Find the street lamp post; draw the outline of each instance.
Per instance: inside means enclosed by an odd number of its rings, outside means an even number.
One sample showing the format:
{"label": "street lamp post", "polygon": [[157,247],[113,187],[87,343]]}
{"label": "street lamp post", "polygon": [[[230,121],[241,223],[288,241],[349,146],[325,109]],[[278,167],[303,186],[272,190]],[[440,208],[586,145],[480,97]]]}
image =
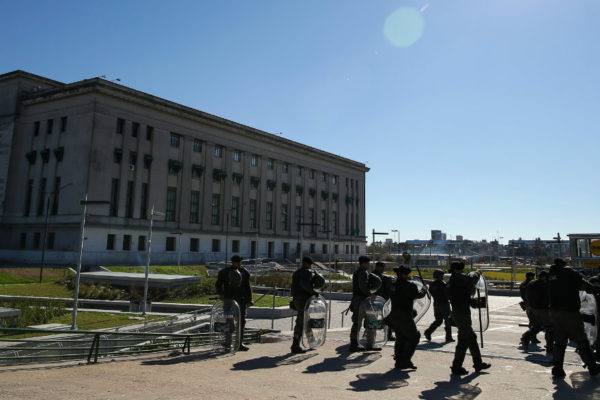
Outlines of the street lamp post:
{"label": "street lamp post", "polygon": [[73,330],[77,329],[76,321],[77,317],[78,300],[80,279],[82,260],[83,249],[84,245],[85,225],[87,205],[99,205],[110,204],[110,201],[96,201],[88,200],[88,196],[86,192],[84,199],[79,202],[83,207],[82,212],[82,216],[80,232],[80,242],[78,262],[76,274],[76,279],[74,293],[74,300],[72,314],[72,322],[71,329]]}
{"label": "street lamp post", "polygon": [[373,257],[373,261],[375,261],[375,235],[387,235],[390,233],[386,232],[376,232],[373,228],[372,233],[372,239]]}
{"label": "street lamp post", "polygon": [[149,228],[147,244],[147,252],[145,273],[144,288],[144,293],[142,311],[142,316],[146,316],[146,309],[148,288],[149,274],[150,259],[151,251],[152,235],[153,219],[154,216],[159,216],[161,217],[165,215],[164,213],[160,212],[154,210],[154,206],[153,204],[150,211]]}

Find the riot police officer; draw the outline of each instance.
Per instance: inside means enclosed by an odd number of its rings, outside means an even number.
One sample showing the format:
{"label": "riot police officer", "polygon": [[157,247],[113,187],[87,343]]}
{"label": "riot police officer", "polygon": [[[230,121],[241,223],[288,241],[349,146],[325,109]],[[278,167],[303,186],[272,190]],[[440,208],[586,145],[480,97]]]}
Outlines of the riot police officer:
{"label": "riot police officer", "polygon": [[554,342],[552,375],[556,378],[564,378],[566,374],[563,368],[564,356],[568,339],[575,341],[579,355],[588,368],[590,375],[594,376],[600,373],[600,365],[596,364],[589,342],[584,330],[583,321],[580,312],[581,305],[579,291],[583,289],[591,289],[591,285],[577,272],[567,266],[564,260],[556,258],[549,271],[549,295],[551,315],[554,326]]}
{"label": "riot police officer", "polygon": [[416,326],[413,315],[413,303],[415,299],[424,297],[426,293],[424,285],[420,292],[418,286],[411,282],[409,276],[411,268],[401,265],[393,270],[397,273],[398,278],[395,285],[395,289],[391,296],[392,302],[392,310],[390,316],[390,320],[396,334],[394,350],[395,368],[402,369],[416,369],[417,367],[412,363],[411,359],[419,342],[420,334]]}
{"label": "riot police officer", "polygon": [[[390,297],[394,290],[394,279],[389,276],[384,274],[385,268],[385,263],[379,261],[375,263],[375,268],[373,274],[377,275],[381,280],[382,283],[380,289],[376,293],[376,295],[381,297],[387,301]],[[395,340],[395,337],[393,335],[393,327],[392,327],[388,317],[384,320],[388,328],[388,340]]]}
{"label": "riot police officer", "polygon": [[458,375],[465,375],[469,372],[462,365],[468,348],[473,359],[475,372],[490,368],[491,364],[483,362],[477,341],[477,337],[472,327],[470,306],[471,300],[471,296],[481,275],[480,271],[476,271],[468,275],[462,274],[465,266],[463,262],[452,262],[450,269],[451,275],[448,286],[448,294],[452,309],[451,316],[458,329],[458,338],[453,362],[451,368],[452,373]]}
{"label": "riot police officer", "polygon": [[550,318],[549,307],[548,284],[548,277],[549,275],[547,271],[541,271],[537,280],[533,280],[527,285],[526,292],[527,304],[530,316],[530,325],[528,330],[521,336],[521,343],[526,352],[529,344],[541,330],[545,330],[546,349],[548,353],[552,353],[554,340],[553,337],[553,326]]}
{"label": "riot police officer", "polygon": [[[246,309],[254,304],[252,300],[252,293],[250,285],[250,273],[245,268],[241,266],[242,257],[235,255],[231,259],[231,266],[226,267],[219,271],[215,287],[221,300],[234,300],[238,303],[240,310],[240,332],[243,339],[245,325]],[[241,351],[247,351],[248,347],[241,343],[239,349]],[[241,279],[238,278],[241,274]]]}
{"label": "riot police officer", "polygon": [[[535,277],[535,273],[530,271],[526,273],[526,279],[519,285],[519,289],[522,300],[520,304],[522,309],[525,311],[528,319],[528,326],[530,329],[533,323],[533,318],[530,306],[528,302],[527,295],[527,288],[529,284],[533,281]],[[535,335],[528,338],[528,342],[539,343],[539,341],[536,337],[537,331]],[[522,346],[526,349],[528,344],[521,341]]]}
{"label": "riot police officer", "polygon": [[440,270],[435,270],[433,273],[434,281],[429,285],[429,289],[434,301],[434,317],[435,319],[429,327],[425,330],[424,334],[428,342],[431,341],[431,335],[443,322],[446,334],[445,341],[448,342],[454,342],[451,331],[451,324],[450,315],[451,311],[448,296],[448,291],[447,286],[443,279],[444,271]]}
{"label": "riot police officer", "polygon": [[305,353],[306,351],[300,346],[303,330],[304,313],[306,302],[311,296],[318,294],[318,292],[314,290],[312,281],[313,277],[313,272],[310,268],[314,261],[309,257],[303,257],[302,262],[302,266],[293,273],[292,277],[291,292],[293,299],[293,304],[294,308],[297,312],[296,323],[294,328],[293,341],[291,348],[291,353]]}
{"label": "riot police officer", "polygon": [[363,300],[370,296],[369,278],[370,272],[369,273],[370,258],[366,256],[360,256],[358,260],[359,262],[359,268],[353,273],[353,295],[350,306],[350,309],[352,313],[352,325],[350,333],[350,352],[364,351],[363,347],[359,346],[358,339],[359,326],[358,322],[360,305]]}

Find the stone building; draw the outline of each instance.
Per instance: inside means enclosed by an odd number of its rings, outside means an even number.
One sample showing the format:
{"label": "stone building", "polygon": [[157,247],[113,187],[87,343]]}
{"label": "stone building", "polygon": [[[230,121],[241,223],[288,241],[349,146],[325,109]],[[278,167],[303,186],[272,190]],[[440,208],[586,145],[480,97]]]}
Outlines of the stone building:
{"label": "stone building", "polygon": [[348,259],[365,251],[365,173],[369,170],[364,164],[178,104],[99,78],[93,78],[67,84],[21,71],[0,74],[0,260],[39,264],[42,247],[48,263],[75,264],[77,259],[82,209],[78,202],[87,194],[89,200],[106,200],[111,204],[88,206],[83,264],[144,264],[147,244],[150,208],[165,214],[153,219],[152,263],[176,263],[179,255],[184,263],[199,263],[223,260],[234,253],[244,256],[295,260],[300,255],[300,242],[304,243],[302,253],[321,259],[333,258]]}

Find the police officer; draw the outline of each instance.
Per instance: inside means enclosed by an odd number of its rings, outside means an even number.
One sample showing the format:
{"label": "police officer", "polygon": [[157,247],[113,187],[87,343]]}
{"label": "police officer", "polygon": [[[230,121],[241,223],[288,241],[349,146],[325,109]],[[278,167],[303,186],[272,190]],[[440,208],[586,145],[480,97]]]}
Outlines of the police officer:
{"label": "police officer", "polygon": [[435,319],[429,327],[425,330],[424,334],[428,342],[431,341],[431,335],[443,322],[446,334],[445,341],[448,342],[454,342],[451,331],[451,324],[450,315],[451,311],[448,296],[448,291],[447,286],[443,279],[444,271],[438,269],[433,272],[434,281],[429,285],[429,289],[434,301],[434,317]]}
{"label": "police officer", "polygon": [[312,281],[313,275],[311,268],[313,261],[310,257],[303,257],[302,262],[302,266],[293,273],[292,277],[291,292],[293,299],[293,304],[294,308],[297,312],[296,323],[294,329],[293,342],[291,348],[291,353],[305,353],[306,351],[299,345],[302,337],[303,331],[304,313],[306,302],[311,296],[318,294],[318,292],[314,290]]}
{"label": "police officer", "polygon": [[[520,293],[522,300],[520,304],[522,309],[525,311],[528,318],[528,327],[531,328],[533,321],[533,319],[530,307],[528,303],[527,294],[527,288],[529,284],[533,281],[535,277],[535,273],[531,272],[527,272],[525,281],[521,282],[519,286]],[[529,337],[528,342],[536,343],[540,343],[535,334],[533,337]],[[522,346],[527,350],[527,345],[521,341]]]}
{"label": "police officer", "polygon": [[469,372],[462,365],[468,348],[473,360],[475,372],[490,368],[491,364],[483,362],[477,341],[477,337],[472,327],[470,306],[471,296],[481,275],[480,271],[476,271],[469,275],[462,274],[465,266],[463,262],[452,262],[450,269],[451,275],[448,286],[448,294],[452,309],[451,316],[458,329],[458,338],[453,362],[451,368],[452,373],[458,375],[465,375]]}
{"label": "police officer", "polygon": [[[243,340],[243,336],[246,322],[246,308],[255,304],[252,300],[252,293],[250,285],[250,274],[241,264],[242,259],[238,254],[231,257],[231,266],[226,267],[219,271],[216,284],[216,289],[221,300],[235,300],[238,304],[240,308],[240,331]],[[240,343],[239,351],[247,351],[248,347]],[[241,274],[241,283],[234,277],[238,274]]]}
{"label": "police officer", "polygon": [[419,342],[420,334],[416,326],[413,316],[413,303],[415,299],[424,297],[426,293],[425,286],[420,292],[417,286],[411,281],[409,276],[411,269],[401,264],[399,267],[394,269],[398,277],[392,297],[392,310],[390,316],[390,320],[394,328],[396,335],[394,350],[395,368],[402,369],[416,369],[417,367],[412,363],[411,359]]}
{"label": "police officer", "polygon": [[545,330],[546,349],[548,353],[552,353],[554,340],[553,335],[553,326],[550,318],[549,307],[548,284],[548,279],[549,273],[546,271],[541,271],[537,280],[533,280],[527,285],[526,292],[527,303],[530,315],[530,325],[528,330],[521,336],[521,343],[526,352],[529,344],[541,330]]}
{"label": "police officer", "polygon": [[552,375],[556,378],[562,378],[566,376],[563,366],[565,350],[569,338],[576,343],[579,356],[588,368],[590,375],[594,376],[600,373],[600,366],[596,363],[587,337],[584,330],[583,321],[580,312],[581,303],[580,302],[579,291],[585,289],[592,289],[588,282],[577,272],[567,266],[564,260],[556,258],[549,271],[549,295],[551,315],[554,325],[554,341]]}
{"label": "police officer", "polygon": [[368,297],[371,296],[369,284],[369,272],[370,258],[366,256],[360,256],[358,260],[359,262],[359,268],[353,273],[353,295],[350,306],[350,309],[352,313],[352,325],[350,333],[350,352],[356,352],[365,350],[363,347],[359,346],[358,341],[359,323],[358,325],[359,311],[361,302]]}
{"label": "police officer", "polygon": [[[593,276],[589,279],[589,283],[593,286],[594,298],[595,296],[597,310],[596,313],[596,320],[599,321],[600,313],[598,309],[600,306],[600,273]],[[596,360],[600,360],[600,340],[597,334],[596,344],[595,342],[594,348]],[[600,272],[600,265],[599,270]]]}
{"label": "police officer", "polygon": [[[375,268],[373,274],[377,275],[381,280],[382,283],[380,289],[376,293],[376,295],[388,300],[391,296],[394,290],[394,279],[389,276],[384,274],[385,267],[385,263],[379,261],[375,263]],[[388,327],[388,340],[395,340],[395,337],[393,335],[393,328],[390,321],[388,316],[385,320],[385,322]]]}

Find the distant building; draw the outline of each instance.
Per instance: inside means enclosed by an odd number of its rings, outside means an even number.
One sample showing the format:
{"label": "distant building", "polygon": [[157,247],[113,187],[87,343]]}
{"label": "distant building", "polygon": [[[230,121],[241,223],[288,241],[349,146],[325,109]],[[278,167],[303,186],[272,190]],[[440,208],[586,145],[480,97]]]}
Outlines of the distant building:
{"label": "distant building", "polygon": [[[76,264],[80,234],[81,208],[78,201],[87,194],[90,200],[109,200],[109,205],[88,207],[84,264],[143,264],[145,259],[150,208],[165,213],[165,218],[155,218],[152,245],[152,263],[176,263],[179,251],[185,264],[224,260],[226,251],[248,257],[269,257],[292,260],[300,256],[301,228],[304,233],[304,253],[325,260],[329,251],[341,259],[350,259],[354,253],[365,253],[365,174],[369,170],[364,164],[98,78],[66,84],[21,71],[0,75],[0,259],[16,262],[39,262],[47,215],[46,258],[49,263]],[[331,231],[333,244],[330,250],[327,231]]]}
{"label": "distant building", "polygon": [[461,242],[463,241],[463,235],[456,235],[456,241]]}

